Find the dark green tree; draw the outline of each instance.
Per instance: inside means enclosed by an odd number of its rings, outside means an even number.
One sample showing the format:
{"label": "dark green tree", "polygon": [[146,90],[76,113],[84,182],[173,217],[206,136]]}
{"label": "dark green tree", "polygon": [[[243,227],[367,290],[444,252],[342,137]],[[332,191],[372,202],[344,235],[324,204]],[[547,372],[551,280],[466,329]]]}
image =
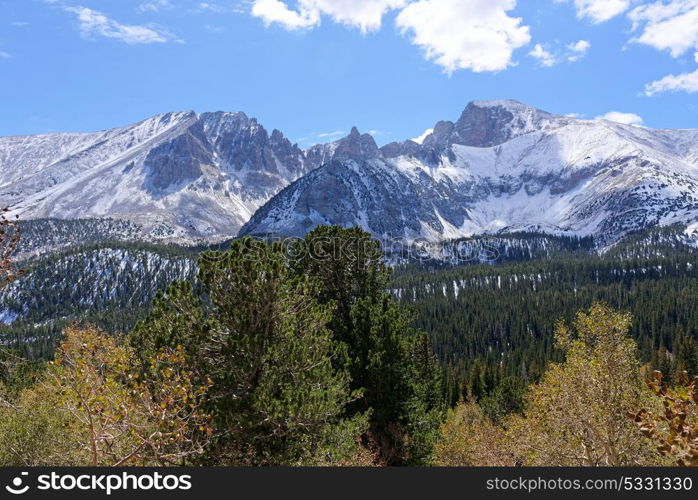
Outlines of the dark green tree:
{"label": "dark green tree", "polygon": [[350,392],[345,346],[333,340],[331,331],[326,326],[331,318],[331,308],[317,301],[318,286],[313,279],[291,274],[281,245],[245,239],[233,243],[227,252],[206,252],[200,261],[200,273],[197,286],[176,283],[157,299],[149,318],[139,323],[130,336],[131,345],[144,354],[164,345],[183,345],[194,360],[196,370],[212,380],[209,403],[219,444],[210,452],[215,463],[267,465],[331,462],[353,452],[357,438],[365,424],[362,415],[354,415],[352,419],[341,418],[346,404],[360,397],[360,392]]}
{"label": "dark green tree", "polygon": [[386,293],[389,271],[383,263],[380,244],[367,233],[358,228],[345,229],[338,227],[321,226],[310,232],[304,239],[291,247],[291,267],[298,276],[314,279],[321,285],[319,297],[322,302],[334,307],[335,314],[329,325],[336,339],[346,345],[350,361],[351,389],[364,392],[364,397],[348,407],[348,416],[370,412],[370,432],[365,436],[368,441],[377,445],[384,460],[389,464],[422,463],[428,458],[442,418],[442,404],[439,372],[428,339],[410,326],[413,318]]}
{"label": "dark green tree", "polygon": [[478,400],[486,395],[488,390],[485,374],[486,368],[478,357],[475,361],[471,368],[468,380],[468,391],[470,393],[465,396],[470,396]]}
{"label": "dark green tree", "polygon": [[357,339],[352,322],[352,308],[359,300],[369,297],[376,298],[383,293],[390,275],[389,270],[382,261],[383,255],[380,244],[367,233],[357,227],[346,229],[336,226],[320,226],[290,247],[290,260],[292,269],[295,274],[314,278],[320,283],[319,300],[326,304],[334,304],[334,314],[329,326],[337,339],[346,343],[349,349],[350,359],[356,359],[359,354],[355,349],[361,349],[361,339]]}
{"label": "dark green tree", "polygon": [[524,404],[524,398],[526,391],[526,384],[520,378],[508,376],[504,378],[490,393],[479,402],[483,412],[489,419],[496,423],[501,423],[504,417],[513,413],[522,413]]}
{"label": "dark green tree", "polygon": [[683,384],[688,383],[688,380],[679,380],[684,377],[684,372],[689,379],[694,376],[698,376],[698,343],[689,335],[683,333],[676,338],[675,346],[675,367],[673,379]]}

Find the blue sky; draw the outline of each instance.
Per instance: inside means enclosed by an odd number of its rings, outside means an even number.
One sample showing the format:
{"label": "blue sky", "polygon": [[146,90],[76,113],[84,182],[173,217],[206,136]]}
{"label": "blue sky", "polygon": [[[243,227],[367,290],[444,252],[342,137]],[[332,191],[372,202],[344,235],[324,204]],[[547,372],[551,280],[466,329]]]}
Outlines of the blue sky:
{"label": "blue sky", "polygon": [[363,131],[372,131],[379,144],[418,136],[440,119],[456,119],[469,100],[511,98],[559,114],[574,114],[591,119],[605,114],[613,119],[660,128],[698,128],[698,0],[210,0],[0,0],[0,135],[99,130],[129,124],[161,112],[192,109],[199,111],[245,111],[270,129],[277,128],[302,145],[328,141],[356,126]]}

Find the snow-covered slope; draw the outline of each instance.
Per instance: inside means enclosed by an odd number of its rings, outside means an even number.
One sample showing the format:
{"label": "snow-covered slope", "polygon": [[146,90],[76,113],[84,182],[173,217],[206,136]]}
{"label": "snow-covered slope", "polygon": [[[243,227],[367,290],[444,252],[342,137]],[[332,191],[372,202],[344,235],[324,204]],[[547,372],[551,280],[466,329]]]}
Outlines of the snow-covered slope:
{"label": "snow-covered slope", "polygon": [[206,113],[182,112],[159,115],[132,126],[102,132],[81,134],[55,134],[36,136],[0,138],[0,206],[10,206],[23,220],[52,218],[67,219],[104,218],[125,219],[141,226],[143,239],[172,239],[183,241],[201,238],[213,239],[235,236],[241,225],[248,220],[254,211],[283,187],[316,166],[305,157],[305,153],[275,130],[270,134],[259,124],[242,113]]}
{"label": "snow-covered slope", "polygon": [[197,255],[179,248],[145,244],[131,245],[116,245],[77,249],[58,254],[31,260],[24,263],[26,272],[23,276],[0,290],[0,324],[9,324],[18,319],[28,321],[32,324],[48,322],[53,323],[62,319],[75,320],[79,316],[96,312],[119,311],[116,317],[125,322],[125,328],[132,328],[133,314],[149,306],[158,291],[163,291],[173,280],[193,280],[198,271],[196,263]]}
{"label": "snow-covered slope", "polygon": [[[350,154],[336,155],[330,162],[293,183],[263,206],[242,229],[240,234],[263,234],[300,235],[319,224],[359,225],[376,235],[410,241],[424,237],[431,241],[489,233],[524,231],[537,231],[563,235],[594,236],[601,245],[612,243],[631,231],[657,225],[698,221],[698,130],[654,130],[604,121],[587,121],[549,114],[514,101],[470,102],[457,122],[439,122],[420,144],[413,141],[388,144],[379,150],[368,145],[348,148]],[[362,137],[356,131],[339,143],[356,143]]]}

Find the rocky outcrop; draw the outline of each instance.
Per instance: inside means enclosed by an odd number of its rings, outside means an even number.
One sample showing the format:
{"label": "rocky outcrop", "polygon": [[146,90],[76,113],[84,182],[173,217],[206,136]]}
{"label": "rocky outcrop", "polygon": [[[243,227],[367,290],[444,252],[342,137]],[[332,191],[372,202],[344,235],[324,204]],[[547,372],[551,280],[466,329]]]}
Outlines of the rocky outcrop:
{"label": "rocky outcrop", "polygon": [[[144,188],[152,193],[158,193],[183,185],[199,178],[203,173],[201,166],[210,163],[210,146],[204,132],[201,122],[197,121],[194,125],[170,141],[162,143],[149,152],[144,162],[144,167],[147,172]],[[125,168],[125,174],[135,166],[133,162]]]}
{"label": "rocky outcrop", "polygon": [[350,135],[338,141],[334,150],[333,159],[340,160],[344,160],[348,159],[360,161],[374,159],[379,156],[379,149],[373,137],[369,134],[361,134],[356,127],[352,127]]}

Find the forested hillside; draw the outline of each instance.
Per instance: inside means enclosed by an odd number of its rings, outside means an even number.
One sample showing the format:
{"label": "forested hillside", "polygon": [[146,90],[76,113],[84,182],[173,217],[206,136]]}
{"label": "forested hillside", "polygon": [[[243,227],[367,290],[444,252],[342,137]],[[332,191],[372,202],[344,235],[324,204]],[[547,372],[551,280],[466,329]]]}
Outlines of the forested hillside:
{"label": "forested hillside", "polygon": [[[698,312],[695,307],[698,252],[681,227],[668,227],[638,233],[599,256],[591,239],[566,238],[527,233],[456,240],[446,244],[404,248],[385,257],[394,267],[387,289],[402,304],[416,311],[414,325],[428,333],[444,370],[444,388],[450,401],[456,400],[473,377],[482,375],[490,392],[507,376],[521,379],[522,383],[539,379],[549,359],[559,359],[561,354],[553,348],[554,320],[568,318],[597,299],[632,312],[634,319],[630,333],[638,340],[641,358],[657,367],[682,356],[681,346],[694,339],[698,330]],[[0,333],[8,343],[34,357],[49,356],[62,328],[76,320],[96,325],[110,332],[126,332],[146,315],[154,296],[174,280],[194,281],[202,248],[122,242],[98,242],[113,233],[93,233],[93,227],[75,222],[48,221],[24,224],[20,249],[60,239],[50,233],[73,235],[62,240],[67,248],[56,254],[21,261],[25,274],[0,292]]]}
{"label": "forested hillside", "polygon": [[[447,269],[415,271],[414,267],[396,270],[391,281],[391,294],[416,311],[416,326],[430,333],[434,348],[443,365],[445,390],[453,402],[463,395],[464,386],[478,386],[477,392],[493,390],[505,377],[515,377],[526,383],[538,380],[550,360],[561,360],[562,353],[554,348],[553,331],[557,320],[570,320],[577,310],[587,308],[595,301],[603,301],[617,308],[630,311],[634,317],[629,331],[638,343],[641,360],[651,362],[654,368],[678,364],[689,356],[698,334],[698,286],[698,253],[694,248],[678,243],[677,231],[663,230],[661,234],[642,234],[602,255],[590,254],[559,254],[553,258],[493,265],[460,266]],[[482,378],[483,383],[473,381]]]}
{"label": "forested hillside", "polygon": [[183,248],[151,245],[139,243],[113,243],[76,247],[57,254],[22,262],[23,276],[0,291],[0,331],[8,344],[33,357],[50,356],[63,327],[74,321],[90,322],[112,332],[125,332],[132,328],[137,320],[144,316],[156,294],[176,279],[193,280],[196,274],[197,251]]}
{"label": "forested hillside", "polygon": [[65,249],[106,242],[135,240],[142,236],[142,228],[132,222],[112,219],[75,219],[71,220],[53,219],[37,219],[18,222],[22,233],[22,237],[17,249],[17,259],[24,260],[28,258],[59,252]]}

